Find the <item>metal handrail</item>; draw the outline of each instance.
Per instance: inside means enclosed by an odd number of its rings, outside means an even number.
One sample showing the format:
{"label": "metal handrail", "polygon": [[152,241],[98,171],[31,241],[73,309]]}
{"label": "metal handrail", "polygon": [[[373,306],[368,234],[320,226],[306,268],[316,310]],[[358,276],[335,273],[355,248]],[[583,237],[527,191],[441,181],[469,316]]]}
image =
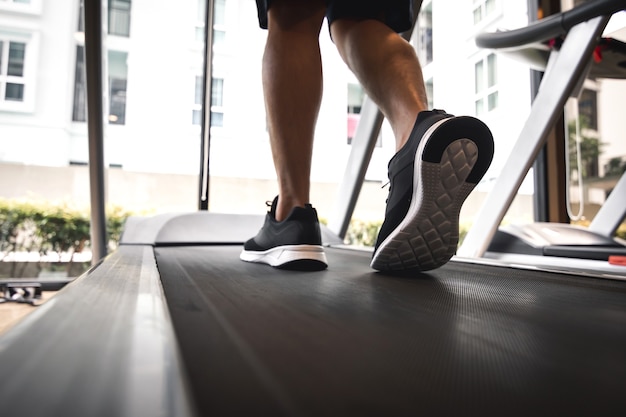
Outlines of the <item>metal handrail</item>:
{"label": "metal handrail", "polygon": [[495,32],[487,32],[479,34],[475,40],[477,46],[481,48],[494,49],[512,48],[543,41],[565,34],[574,26],[598,16],[611,15],[622,10],[626,10],[626,5],[624,0],[598,0],[585,3],[570,10],[547,17],[522,28],[511,30]]}

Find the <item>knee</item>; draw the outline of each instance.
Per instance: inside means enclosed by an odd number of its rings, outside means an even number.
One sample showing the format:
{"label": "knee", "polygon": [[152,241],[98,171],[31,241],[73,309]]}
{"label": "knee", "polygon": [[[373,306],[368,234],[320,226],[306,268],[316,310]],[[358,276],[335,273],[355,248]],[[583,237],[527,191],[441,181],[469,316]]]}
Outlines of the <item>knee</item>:
{"label": "knee", "polygon": [[332,22],[330,26],[330,31],[331,37],[340,55],[349,66],[349,57],[350,57],[353,44],[352,40],[358,31],[359,21],[350,19],[339,19]]}
{"label": "knee", "polygon": [[333,21],[330,27],[331,36],[334,42],[341,53],[349,51],[354,48],[358,49],[364,45],[374,46],[369,42],[373,39],[381,39],[391,31],[384,23],[376,19],[357,19],[343,18]]}
{"label": "knee", "polygon": [[271,31],[285,31],[307,33],[318,35],[326,12],[325,0],[306,0],[302,1],[284,0],[274,0],[271,5],[268,11],[268,29]]}
{"label": "knee", "polygon": [[339,19],[334,21],[333,21],[330,27],[330,33],[333,41],[337,46],[339,48],[349,43],[348,41],[350,34],[359,23],[357,20],[347,19]]}
{"label": "knee", "polygon": [[374,53],[382,55],[386,52],[391,52],[395,54],[404,53],[414,53],[412,47],[387,25],[381,21],[376,19],[365,19],[361,20],[347,19],[338,19],[331,24],[330,30],[332,38],[337,48],[344,59],[350,59],[353,54],[370,53]]}

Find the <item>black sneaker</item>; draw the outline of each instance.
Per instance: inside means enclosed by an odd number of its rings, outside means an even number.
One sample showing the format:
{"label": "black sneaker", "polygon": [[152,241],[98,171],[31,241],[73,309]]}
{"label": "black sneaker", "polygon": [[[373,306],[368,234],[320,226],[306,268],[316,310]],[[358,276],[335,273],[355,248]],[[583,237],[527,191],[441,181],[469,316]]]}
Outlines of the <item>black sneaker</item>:
{"label": "black sneaker", "polygon": [[473,117],[455,117],[440,110],[420,112],[408,141],[389,162],[388,173],[390,185],[384,222],[379,233],[371,263],[372,268],[382,271],[430,270],[444,265],[456,252],[459,236],[459,215],[462,204],[471,191],[482,178],[491,163],[494,150],[493,138],[489,129],[484,123]]}
{"label": "black sneaker", "polygon": [[278,198],[277,196],[271,204],[267,203],[270,208],[265,218],[265,222],[258,234],[253,238],[245,242],[243,250],[240,255],[241,260],[249,262],[265,263],[274,267],[283,269],[306,270],[321,270],[327,268],[327,262],[321,241],[321,233],[316,210],[309,203],[303,207],[295,207],[284,221],[276,221],[275,214]]}

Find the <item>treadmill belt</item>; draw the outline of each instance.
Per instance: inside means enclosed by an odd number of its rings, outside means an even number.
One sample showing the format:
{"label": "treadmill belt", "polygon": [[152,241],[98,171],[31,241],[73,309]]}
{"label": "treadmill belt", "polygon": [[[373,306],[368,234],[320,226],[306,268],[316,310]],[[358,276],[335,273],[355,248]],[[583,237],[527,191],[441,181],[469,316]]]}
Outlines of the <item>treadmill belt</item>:
{"label": "treadmill belt", "polygon": [[200,247],[159,247],[154,250],[164,289],[190,383],[190,387],[200,415],[233,416],[322,416],[519,415],[626,415],[626,286],[624,282],[452,262],[437,270],[406,277],[388,276],[369,269],[370,253],[341,249],[326,248],[330,269],[318,272],[292,272],[239,261],[240,246],[208,246]]}

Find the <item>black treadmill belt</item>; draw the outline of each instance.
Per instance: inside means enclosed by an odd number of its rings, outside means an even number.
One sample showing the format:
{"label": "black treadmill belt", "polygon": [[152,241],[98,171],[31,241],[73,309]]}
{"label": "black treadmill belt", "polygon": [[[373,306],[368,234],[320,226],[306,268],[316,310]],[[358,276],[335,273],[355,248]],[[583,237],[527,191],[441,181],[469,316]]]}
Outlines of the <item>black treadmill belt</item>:
{"label": "black treadmill belt", "polygon": [[201,415],[407,416],[424,415],[626,415],[626,285],[622,282],[465,264],[452,262],[437,270],[411,277],[390,277],[369,269],[369,253],[328,248],[329,270],[309,273],[284,271],[238,261],[239,246],[155,248],[157,262],[194,397]]}

